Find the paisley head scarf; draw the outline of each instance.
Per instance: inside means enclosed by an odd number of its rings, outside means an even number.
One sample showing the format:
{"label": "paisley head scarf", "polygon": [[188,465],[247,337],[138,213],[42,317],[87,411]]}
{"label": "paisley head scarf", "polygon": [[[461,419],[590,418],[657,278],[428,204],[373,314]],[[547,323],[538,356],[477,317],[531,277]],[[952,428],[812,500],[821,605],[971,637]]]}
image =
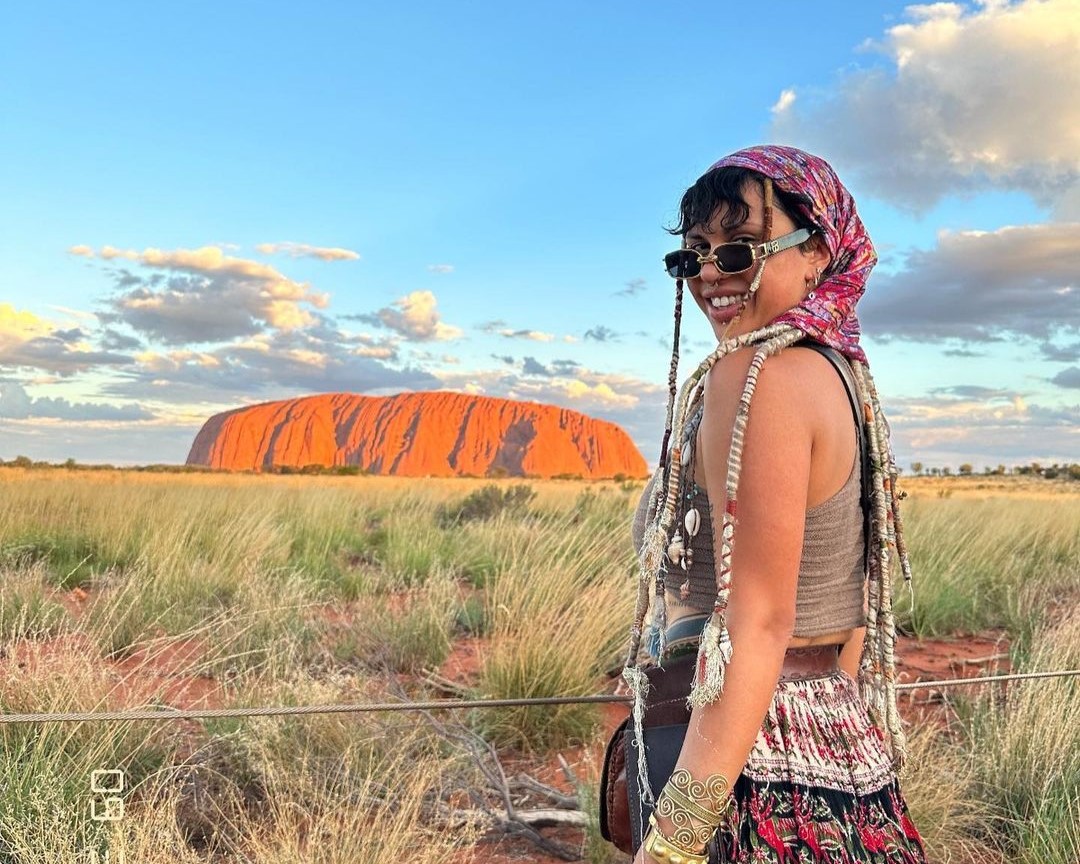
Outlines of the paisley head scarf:
{"label": "paisley head scarf", "polygon": [[803,216],[819,228],[832,259],[818,286],[799,305],[777,317],[772,323],[791,324],[809,336],[835,348],[853,360],[866,363],[866,358],[859,344],[860,327],[854,308],[865,289],[868,276],[877,261],[876,252],[856,209],[854,200],[827,162],[821,158],[792,147],[775,145],[763,145],[744,149],[725,157],[709,168],[737,167],[750,169],[770,178],[775,187],[797,197]]}

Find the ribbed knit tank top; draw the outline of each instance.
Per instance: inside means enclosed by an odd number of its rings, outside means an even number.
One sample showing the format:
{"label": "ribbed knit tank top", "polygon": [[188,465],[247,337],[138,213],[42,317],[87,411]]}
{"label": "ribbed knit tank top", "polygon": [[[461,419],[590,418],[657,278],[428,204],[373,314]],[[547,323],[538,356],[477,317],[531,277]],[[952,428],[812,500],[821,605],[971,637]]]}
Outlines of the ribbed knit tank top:
{"label": "ribbed knit tank top", "polygon": [[[864,532],[860,493],[861,461],[857,450],[850,474],[842,489],[830,498],[806,512],[803,546],[797,588],[794,637],[809,637],[864,625]],[[699,532],[692,542],[694,552],[693,563],[688,569],[690,596],[683,601],[678,590],[685,577],[681,568],[670,567],[667,585],[668,623],[688,614],[711,611],[716,594],[715,558],[710,501],[703,489],[694,498],[694,504],[702,517]],[[640,498],[631,528],[635,551],[641,548],[645,524],[654,517],[649,504],[654,487],[651,479]],[[735,572],[732,590],[737,590],[738,576]]]}

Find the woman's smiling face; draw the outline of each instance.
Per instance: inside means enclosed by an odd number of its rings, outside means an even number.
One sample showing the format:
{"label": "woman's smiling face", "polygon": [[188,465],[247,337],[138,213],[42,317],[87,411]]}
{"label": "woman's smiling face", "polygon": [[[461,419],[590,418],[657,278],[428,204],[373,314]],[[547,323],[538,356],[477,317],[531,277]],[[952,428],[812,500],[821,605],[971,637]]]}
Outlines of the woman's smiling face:
{"label": "woman's smiling face", "polygon": [[[800,302],[809,290],[808,281],[828,264],[828,256],[821,243],[814,243],[811,251],[807,252],[798,247],[782,251],[767,258],[763,275],[757,290],[751,295],[750,286],[762,263],[757,261],[747,272],[724,274],[711,262],[703,264],[699,275],[687,280],[691,294],[709,321],[718,341],[747,333],[762,327]],[[719,244],[739,241],[757,244],[763,242],[764,202],[762,187],[758,182],[748,182],[741,191],[750,211],[745,221],[734,227],[723,227],[726,207],[722,206],[712,215],[709,225],[693,225],[684,237],[684,245],[705,256]],[[771,238],[776,239],[797,229],[789,216],[774,203]]]}

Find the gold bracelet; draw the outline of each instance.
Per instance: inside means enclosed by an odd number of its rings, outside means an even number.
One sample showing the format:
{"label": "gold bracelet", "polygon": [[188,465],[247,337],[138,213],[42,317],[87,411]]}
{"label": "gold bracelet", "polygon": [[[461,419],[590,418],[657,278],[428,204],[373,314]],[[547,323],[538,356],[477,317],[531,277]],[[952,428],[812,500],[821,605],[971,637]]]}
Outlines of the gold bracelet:
{"label": "gold bracelet", "polygon": [[687,851],[674,843],[662,834],[658,826],[654,815],[650,814],[649,820],[650,828],[643,839],[643,849],[646,854],[662,864],[708,864],[708,858],[707,849],[701,853]]}
{"label": "gold bracelet", "polygon": [[674,827],[674,832],[669,841],[684,849],[705,847],[716,830],[724,821],[730,811],[733,801],[727,793],[729,784],[723,774],[714,774],[701,781],[695,780],[688,770],[680,768],[674,772],[658,798],[656,805],[656,814],[668,820]]}

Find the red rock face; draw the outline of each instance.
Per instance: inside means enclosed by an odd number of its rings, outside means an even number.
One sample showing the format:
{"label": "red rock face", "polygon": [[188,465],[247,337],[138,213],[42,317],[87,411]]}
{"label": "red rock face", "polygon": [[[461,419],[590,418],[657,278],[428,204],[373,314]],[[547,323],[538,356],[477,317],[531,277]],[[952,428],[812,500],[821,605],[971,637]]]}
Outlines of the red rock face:
{"label": "red rock face", "polygon": [[608,478],[620,473],[636,478],[647,475],[647,464],[626,433],[617,425],[554,406],[447,392],[426,392],[374,397],[346,394],[327,394],[268,403],[222,413],[211,417],[197,434],[186,463],[233,470],[260,470],[274,466],[357,465],[370,473],[405,476],[507,475],[548,477],[574,473],[588,479]]}

